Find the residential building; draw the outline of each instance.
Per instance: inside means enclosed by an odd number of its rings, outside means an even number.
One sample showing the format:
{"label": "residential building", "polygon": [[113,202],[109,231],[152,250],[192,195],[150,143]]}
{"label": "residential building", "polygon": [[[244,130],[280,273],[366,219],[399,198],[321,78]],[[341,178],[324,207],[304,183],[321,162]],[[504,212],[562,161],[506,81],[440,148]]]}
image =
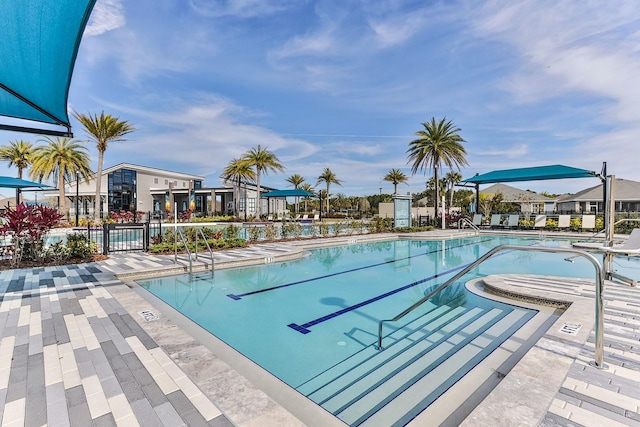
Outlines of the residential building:
{"label": "residential building", "polygon": [[554,211],[555,202],[554,198],[543,195],[527,190],[523,190],[507,185],[498,182],[480,191],[481,194],[502,194],[503,198],[503,202],[516,204],[520,206],[520,212],[525,213],[536,214]]}
{"label": "residential building", "polygon": [[[558,197],[556,204],[558,213],[604,213],[604,196],[603,183],[581,191],[574,194],[566,194]],[[640,212],[640,182],[617,178],[616,177],[614,185],[615,212]]]}

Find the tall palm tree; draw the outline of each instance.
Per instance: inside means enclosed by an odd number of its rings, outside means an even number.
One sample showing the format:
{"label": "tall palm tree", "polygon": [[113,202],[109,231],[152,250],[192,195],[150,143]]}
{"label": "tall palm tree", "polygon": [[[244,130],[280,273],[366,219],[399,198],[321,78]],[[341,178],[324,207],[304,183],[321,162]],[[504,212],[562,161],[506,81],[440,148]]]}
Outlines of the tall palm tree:
{"label": "tall palm tree", "polygon": [[[295,174],[286,179],[286,181],[293,185],[295,190],[299,189],[300,185],[304,184],[305,178],[298,174]],[[295,208],[297,214],[299,211],[299,199],[297,195],[295,198]]]}
{"label": "tall palm tree", "polygon": [[[458,133],[462,130],[455,126],[451,121],[447,121],[446,117],[437,122],[433,116],[431,121],[421,123],[425,130],[419,130],[415,134],[418,138],[409,143],[408,156],[408,163],[412,162],[412,173],[414,174],[421,169],[425,171],[432,169],[435,182],[438,182],[438,168],[442,168],[443,165],[451,169],[455,167],[459,170],[461,166],[468,164],[466,160],[466,151],[462,144],[465,140]],[[439,200],[438,187],[436,184],[434,192],[434,197],[435,215],[438,216],[438,206]]]}
{"label": "tall palm tree", "polygon": [[31,165],[31,158],[33,154],[33,147],[32,143],[21,140],[11,141],[7,145],[0,147],[0,160],[9,162],[9,166],[15,166],[18,170],[17,178],[22,179],[23,175],[23,170],[27,168]]}
{"label": "tall palm tree", "polygon": [[136,129],[127,121],[107,114],[102,111],[100,116],[88,114],[89,115],[74,113],[74,116],[83,126],[88,137],[95,142],[98,152],[98,162],[96,176],[96,185],[94,219],[99,222],[101,210],[101,184],[104,154],[108,146],[108,143],[114,141],[124,141],[124,136]]}
{"label": "tall palm tree", "polygon": [[[239,216],[239,206],[238,206],[240,187],[243,180],[246,182],[254,182],[256,177],[253,167],[249,162],[239,158],[231,160],[223,171],[222,178],[226,180],[236,181],[238,183],[234,187],[234,214]],[[246,209],[246,199],[245,201],[245,211]]]}
{"label": "tall palm tree", "polygon": [[275,172],[280,171],[284,171],[284,167],[280,162],[280,161],[274,153],[258,145],[257,149],[253,148],[248,152],[243,155],[242,159],[250,163],[250,165],[255,167],[256,173],[256,189],[257,193],[256,208],[256,217],[260,218],[260,203],[261,189],[260,182],[262,173],[267,174],[269,170]]}
{"label": "tall palm tree", "polygon": [[323,172],[318,178],[316,185],[322,182],[324,182],[326,186],[326,192],[325,196],[326,202],[326,212],[330,211],[329,210],[330,184],[342,185],[342,183],[331,170],[326,166]]}
{"label": "tall palm tree", "polygon": [[[313,193],[315,189],[310,183],[303,183],[299,188],[309,193]],[[303,199],[304,203],[304,211],[307,212],[307,202],[311,200],[309,196],[305,196]]]}
{"label": "tall palm tree", "polygon": [[394,185],[394,194],[397,194],[397,185],[400,183],[406,183],[408,179],[407,175],[398,169],[391,169],[385,176],[382,180],[390,182]]}
{"label": "tall palm tree", "polygon": [[90,159],[86,148],[80,141],[67,138],[57,138],[53,139],[48,137],[41,141],[47,144],[35,147],[32,158],[32,166],[30,174],[32,178],[41,182],[43,178],[53,177],[53,183],[59,187],[59,212],[66,217],[68,212],[65,194],[65,182],[75,178],[78,172],[87,182],[92,178],[93,174],[90,167]]}
{"label": "tall palm tree", "polygon": [[449,187],[449,208],[453,207],[453,203],[454,189],[455,185],[459,183],[462,179],[462,175],[458,172],[454,171],[449,171],[445,176],[445,180]]}

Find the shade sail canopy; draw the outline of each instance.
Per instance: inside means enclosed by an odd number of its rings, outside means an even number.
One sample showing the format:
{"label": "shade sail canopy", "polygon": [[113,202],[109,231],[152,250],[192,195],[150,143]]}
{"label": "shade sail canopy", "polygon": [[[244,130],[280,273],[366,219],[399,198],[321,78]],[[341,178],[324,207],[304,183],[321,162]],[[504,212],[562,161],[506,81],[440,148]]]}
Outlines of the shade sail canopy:
{"label": "shade sail canopy", "polygon": [[44,184],[16,178],[4,176],[0,176],[0,187],[5,188],[17,188],[21,189],[26,188],[51,188],[51,186]]}
{"label": "shade sail canopy", "polygon": [[298,190],[293,190],[275,190],[267,193],[263,193],[261,197],[267,198],[278,197],[318,197],[314,194],[304,190],[296,189]]}
{"label": "shade sail canopy", "polygon": [[69,87],[77,53],[85,27],[96,0],[1,0],[0,5],[0,27],[2,31],[0,38],[0,129],[63,136],[71,136],[67,105]]}
{"label": "shade sail canopy", "polygon": [[596,177],[596,172],[567,166],[561,165],[551,165],[549,166],[544,166],[525,168],[502,170],[494,171],[480,175],[461,181],[462,183],[482,184],[506,182],[532,181],[539,180],[543,180]]}

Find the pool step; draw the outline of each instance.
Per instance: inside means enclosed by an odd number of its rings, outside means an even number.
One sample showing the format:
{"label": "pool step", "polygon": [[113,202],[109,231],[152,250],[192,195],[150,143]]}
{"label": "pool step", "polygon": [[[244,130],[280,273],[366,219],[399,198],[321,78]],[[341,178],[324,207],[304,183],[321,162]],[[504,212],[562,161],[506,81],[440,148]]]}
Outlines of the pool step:
{"label": "pool step", "polygon": [[[403,425],[423,410],[441,394],[532,317],[527,312],[509,307],[484,310],[478,307],[466,309],[462,307],[451,309],[439,307],[440,312],[434,311],[423,316],[428,322],[400,338],[390,336],[396,340],[381,351],[370,348],[357,356],[347,360],[298,388],[311,399],[350,425]],[[410,325],[405,325],[402,330],[411,329]]]}

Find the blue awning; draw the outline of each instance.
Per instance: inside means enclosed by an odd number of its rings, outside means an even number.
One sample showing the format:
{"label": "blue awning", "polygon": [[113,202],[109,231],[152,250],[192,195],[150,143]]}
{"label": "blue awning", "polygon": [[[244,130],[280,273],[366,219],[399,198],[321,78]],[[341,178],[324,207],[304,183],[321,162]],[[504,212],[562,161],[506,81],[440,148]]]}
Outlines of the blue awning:
{"label": "blue awning", "polygon": [[295,190],[276,190],[266,193],[265,193],[260,196],[264,198],[281,197],[318,197],[314,194],[301,189]]}
{"label": "blue awning", "polygon": [[8,0],[0,2],[0,27],[3,33],[0,37],[0,117],[0,129],[72,137],[67,109],[68,92],[77,53],[84,30],[96,0]]}
{"label": "blue awning", "polygon": [[0,176],[0,187],[5,188],[51,188],[51,186],[44,184],[36,182],[10,177],[4,176]]}
{"label": "blue awning", "polygon": [[567,179],[572,178],[592,178],[598,176],[597,172],[567,166],[561,165],[552,165],[548,166],[544,166],[503,170],[494,171],[484,174],[475,176],[471,178],[461,181],[463,183],[482,184],[506,182],[532,181],[539,180]]}

